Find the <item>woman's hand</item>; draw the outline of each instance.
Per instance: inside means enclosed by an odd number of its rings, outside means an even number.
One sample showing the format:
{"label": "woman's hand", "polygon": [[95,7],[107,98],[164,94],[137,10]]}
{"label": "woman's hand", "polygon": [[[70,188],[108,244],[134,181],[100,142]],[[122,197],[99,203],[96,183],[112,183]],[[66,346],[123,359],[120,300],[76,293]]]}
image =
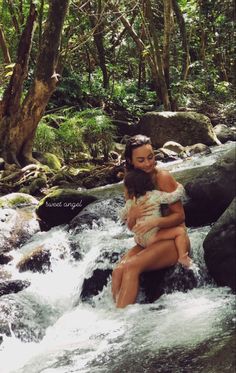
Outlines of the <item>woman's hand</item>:
{"label": "woman's hand", "polygon": [[158,218],[154,217],[142,222],[137,222],[139,223],[135,224],[132,230],[135,234],[144,234],[153,228],[158,227]]}
{"label": "woman's hand", "polygon": [[152,215],[152,211],[154,210],[155,206],[155,204],[148,204],[146,203],[147,197],[146,195],[141,202],[140,200],[137,204],[135,196],[133,199],[134,203],[130,208],[128,215],[128,219],[136,220],[137,219],[145,216],[149,216]]}

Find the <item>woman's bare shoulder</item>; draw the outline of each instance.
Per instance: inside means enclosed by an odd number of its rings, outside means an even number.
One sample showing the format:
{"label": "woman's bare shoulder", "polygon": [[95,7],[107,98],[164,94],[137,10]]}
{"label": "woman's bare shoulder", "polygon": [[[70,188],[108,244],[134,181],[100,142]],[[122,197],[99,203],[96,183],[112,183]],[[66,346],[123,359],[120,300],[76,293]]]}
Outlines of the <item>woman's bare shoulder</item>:
{"label": "woman's bare shoulder", "polygon": [[158,189],[163,190],[161,191],[171,192],[175,190],[178,184],[174,178],[168,170],[161,169],[157,172],[156,176],[156,180],[158,187]]}

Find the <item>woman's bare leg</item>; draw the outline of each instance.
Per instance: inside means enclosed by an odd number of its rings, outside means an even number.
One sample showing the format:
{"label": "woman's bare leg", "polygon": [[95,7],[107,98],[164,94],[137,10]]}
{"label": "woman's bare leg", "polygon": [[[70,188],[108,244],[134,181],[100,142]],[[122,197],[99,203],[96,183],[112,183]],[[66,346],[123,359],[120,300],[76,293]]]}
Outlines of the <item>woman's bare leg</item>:
{"label": "woman's bare leg", "polygon": [[121,264],[123,267],[123,271],[121,285],[120,290],[117,296],[117,300],[116,305],[119,308],[123,308],[130,304],[133,304],[135,301],[138,293],[139,287],[139,277],[142,272],[154,270],[169,267],[175,264],[178,260],[178,256],[174,240],[167,240],[152,244],[137,254],[125,261],[125,263]]}
{"label": "woman's bare leg", "polygon": [[133,256],[138,254],[143,249],[141,246],[137,245],[131,249],[123,256],[118,264],[115,268],[112,273],[112,295],[115,302],[121,286],[123,273],[123,265],[127,260]]}

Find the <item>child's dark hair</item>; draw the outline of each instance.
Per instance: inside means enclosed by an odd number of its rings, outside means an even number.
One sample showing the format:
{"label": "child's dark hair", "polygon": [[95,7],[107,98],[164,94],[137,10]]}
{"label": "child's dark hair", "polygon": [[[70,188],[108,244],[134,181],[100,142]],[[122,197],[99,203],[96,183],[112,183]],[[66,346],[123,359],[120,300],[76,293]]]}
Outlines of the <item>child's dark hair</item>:
{"label": "child's dark hair", "polygon": [[139,169],[134,169],[132,170],[127,172],[124,179],[124,184],[127,189],[129,196],[131,197],[135,196],[137,198],[144,195],[148,191],[154,190],[155,186],[152,180],[151,175]]}
{"label": "child's dark hair", "polygon": [[132,170],[133,168],[131,161],[132,161],[132,156],[133,150],[139,147],[144,145],[149,144],[151,145],[151,141],[150,138],[144,135],[138,134],[128,139],[125,149],[124,154],[125,159],[126,163],[126,170]]}

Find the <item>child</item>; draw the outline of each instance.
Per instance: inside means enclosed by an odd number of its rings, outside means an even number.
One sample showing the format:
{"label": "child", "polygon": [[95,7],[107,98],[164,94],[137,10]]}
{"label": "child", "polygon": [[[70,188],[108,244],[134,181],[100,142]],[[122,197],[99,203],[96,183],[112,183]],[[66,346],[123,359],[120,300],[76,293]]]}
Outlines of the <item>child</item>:
{"label": "child", "polygon": [[[144,200],[149,204],[154,204],[155,206],[150,216],[144,216],[136,220],[136,224],[139,222],[149,221],[147,220],[154,216],[157,217],[161,216],[161,204],[169,204],[179,201],[184,194],[184,187],[179,183],[176,191],[169,193],[160,191],[155,189],[155,186],[149,174],[139,169],[135,169],[128,172],[125,177],[124,182],[129,198],[121,212],[121,219],[125,221],[128,212],[133,203],[138,203]],[[160,228],[155,227],[143,234],[134,234],[134,238],[136,243],[145,248],[155,242],[167,239],[174,239],[178,253],[178,262],[187,267],[191,266],[192,262],[188,254],[190,243],[186,232],[186,228],[183,224],[176,227],[158,229]]]}

